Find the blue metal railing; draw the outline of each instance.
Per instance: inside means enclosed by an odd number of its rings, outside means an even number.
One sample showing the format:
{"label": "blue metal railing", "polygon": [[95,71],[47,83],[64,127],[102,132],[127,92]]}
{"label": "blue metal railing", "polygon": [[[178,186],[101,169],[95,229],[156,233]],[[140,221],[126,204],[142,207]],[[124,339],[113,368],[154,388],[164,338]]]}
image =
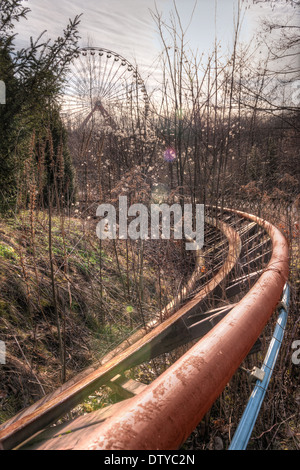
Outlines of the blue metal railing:
{"label": "blue metal railing", "polygon": [[290,297],[290,289],[287,283],[284,288],[282,300],[276,325],[270,344],[261,369],[264,373],[264,377],[263,380],[257,380],[254,388],[242,417],[237,428],[228,450],[244,450],[246,449],[261,407],[275,366],[278,354],[282,343],[288,316],[288,312]]}

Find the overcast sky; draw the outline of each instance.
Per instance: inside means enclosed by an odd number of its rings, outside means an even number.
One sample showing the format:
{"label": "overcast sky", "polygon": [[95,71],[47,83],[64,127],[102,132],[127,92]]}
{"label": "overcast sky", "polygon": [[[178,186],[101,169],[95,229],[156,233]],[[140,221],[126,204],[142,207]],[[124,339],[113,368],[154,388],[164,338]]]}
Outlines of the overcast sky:
{"label": "overcast sky", "polygon": [[[18,47],[25,47],[28,43],[30,36],[37,37],[43,30],[47,30],[46,37],[54,38],[60,34],[70,18],[82,13],[80,28],[81,42],[82,47],[91,41],[92,45],[113,50],[131,61],[136,62],[144,73],[149,69],[161,50],[161,46],[154,21],[149,10],[155,10],[155,0],[23,0],[25,4],[31,9],[27,20],[22,20],[17,27],[18,34],[16,43]],[[232,44],[233,32],[233,18],[238,0],[198,0],[187,35],[191,47],[205,53],[209,51],[213,46],[215,34],[215,2],[217,2],[217,36],[225,50]],[[282,18],[288,10],[285,0],[268,1],[263,3],[259,0],[253,7],[252,0],[247,0],[242,4],[246,6],[241,35],[241,39],[246,42],[250,40],[259,23],[260,16],[278,15]],[[184,26],[187,26],[195,4],[195,0],[177,0],[176,3]],[[157,7],[167,20],[173,7],[173,0],[156,0]],[[275,3],[277,8],[271,7]]]}

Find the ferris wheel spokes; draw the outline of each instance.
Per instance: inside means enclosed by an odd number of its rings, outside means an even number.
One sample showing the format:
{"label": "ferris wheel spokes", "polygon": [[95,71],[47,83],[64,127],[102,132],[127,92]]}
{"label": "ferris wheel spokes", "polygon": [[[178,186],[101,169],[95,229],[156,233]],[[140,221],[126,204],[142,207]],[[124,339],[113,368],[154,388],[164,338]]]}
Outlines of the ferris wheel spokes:
{"label": "ferris wheel spokes", "polygon": [[80,50],[79,54],[72,64],[63,96],[63,108],[64,113],[74,125],[82,129],[93,118],[94,124],[102,126],[109,126],[115,131],[126,124],[126,119],[131,129],[140,124],[140,117],[146,115],[149,105],[149,101],[144,84],[137,69],[130,62],[120,55],[106,49],[89,47]]}

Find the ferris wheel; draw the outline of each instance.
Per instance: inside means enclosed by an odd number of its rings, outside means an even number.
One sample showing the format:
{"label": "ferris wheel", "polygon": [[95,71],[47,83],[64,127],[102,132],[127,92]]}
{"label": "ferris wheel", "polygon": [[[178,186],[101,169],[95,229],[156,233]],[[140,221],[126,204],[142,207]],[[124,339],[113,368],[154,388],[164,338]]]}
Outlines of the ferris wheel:
{"label": "ferris wheel", "polygon": [[81,49],[71,65],[66,80],[62,95],[61,111],[63,117],[73,129],[79,129],[92,128],[96,130],[102,129],[109,129],[115,131],[133,130],[144,126],[149,108],[149,100],[144,83],[136,67],[118,53],[104,48],[87,47]]}

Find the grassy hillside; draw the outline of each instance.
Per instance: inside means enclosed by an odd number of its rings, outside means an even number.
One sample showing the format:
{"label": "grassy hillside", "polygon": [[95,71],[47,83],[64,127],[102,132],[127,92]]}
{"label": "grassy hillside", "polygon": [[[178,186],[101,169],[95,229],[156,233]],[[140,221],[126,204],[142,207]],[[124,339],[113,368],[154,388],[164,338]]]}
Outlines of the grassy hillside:
{"label": "grassy hillside", "polygon": [[[95,233],[96,221],[89,217],[84,220],[77,216],[66,218],[52,216],[49,224],[49,213],[24,211],[18,217],[0,221],[0,339],[5,342],[7,351],[6,364],[1,367],[0,422],[5,421],[20,409],[30,404],[104,355],[156,312],[171,298],[172,289],[180,284],[184,272],[178,260],[180,253],[179,246],[170,240],[154,246],[147,242],[141,247],[138,242],[116,242],[109,240],[100,242]],[[168,270],[162,270],[165,259],[168,264]]]}

